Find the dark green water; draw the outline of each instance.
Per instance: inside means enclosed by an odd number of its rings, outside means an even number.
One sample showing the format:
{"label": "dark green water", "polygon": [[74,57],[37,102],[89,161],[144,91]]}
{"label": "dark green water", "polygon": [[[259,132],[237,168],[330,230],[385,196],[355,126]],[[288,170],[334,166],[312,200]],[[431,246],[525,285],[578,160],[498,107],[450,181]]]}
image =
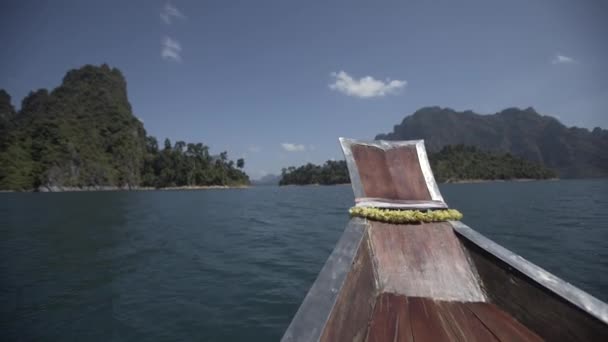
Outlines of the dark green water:
{"label": "dark green water", "polygon": [[[247,340],[270,341],[279,339],[342,232],[348,219],[346,209],[354,202],[350,186],[330,187],[263,187],[247,189],[195,191],[29,194],[0,193],[0,240],[1,328],[3,340],[47,341],[149,341],[238,341]],[[448,203],[465,214],[464,222],[492,239],[601,299],[608,300],[608,180],[582,180],[574,181],[445,185],[440,188]]]}

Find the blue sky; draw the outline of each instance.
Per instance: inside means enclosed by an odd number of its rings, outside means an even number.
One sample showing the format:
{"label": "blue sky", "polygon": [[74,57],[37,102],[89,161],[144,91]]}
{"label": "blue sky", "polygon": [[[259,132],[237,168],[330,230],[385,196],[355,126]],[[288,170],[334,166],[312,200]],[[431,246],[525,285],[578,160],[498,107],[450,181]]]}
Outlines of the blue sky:
{"label": "blue sky", "polygon": [[538,112],[558,117],[564,124],[590,128],[608,126],[608,1],[490,1],[229,1],[3,1],[0,7],[0,86],[10,93],[16,106],[31,89],[57,87],[66,71],[86,64],[107,63],[122,70],[127,79],[129,96],[135,115],[142,119],[149,134],[164,139],[206,143],[215,154],[227,149],[231,158],[245,157],[248,173],[254,178],[279,171],[282,167],[342,158],[337,140],[339,136],[368,139],[388,130],[421,106],[437,105],[489,114],[511,106],[536,108]]}

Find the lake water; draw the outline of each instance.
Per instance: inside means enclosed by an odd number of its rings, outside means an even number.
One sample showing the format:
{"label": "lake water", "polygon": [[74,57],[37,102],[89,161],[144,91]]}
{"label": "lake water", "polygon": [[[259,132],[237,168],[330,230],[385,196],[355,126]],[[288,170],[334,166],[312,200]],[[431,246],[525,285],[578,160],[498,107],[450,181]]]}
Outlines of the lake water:
{"label": "lake water", "polygon": [[[69,341],[162,341],[195,340],[206,341],[279,340],[348,222],[347,208],[354,202],[350,186],[327,187],[264,187],[224,190],[74,193],[0,193],[0,285],[1,329],[4,340]],[[440,186],[447,203],[465,213],[463,221],[483,234],[604,301],[608,300],[608,180],[578,180],[511,183],[454,184]]]}

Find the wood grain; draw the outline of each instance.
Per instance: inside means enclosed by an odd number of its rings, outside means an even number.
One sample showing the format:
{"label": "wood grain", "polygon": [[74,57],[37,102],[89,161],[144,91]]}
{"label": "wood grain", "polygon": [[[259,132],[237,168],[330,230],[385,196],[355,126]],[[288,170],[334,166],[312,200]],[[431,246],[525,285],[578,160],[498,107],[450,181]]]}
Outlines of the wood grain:
{"label": "wood grain", "polygon": [[392,179],[393,185],[395,189],[397,198],[407,200],[432,200],[421,168],[416,147],[416,145],[388,149],[386,152],[386,164]]}
{"label": "wood grain", "polygon": [[398,147],[385,150],[381,148],[367,145],[352,145],[352,151],[353,157],[357,165],[360,180],[366,197],[373,197],[397,200],[406,200],[423,201],[432,199],[421,168],[416,147],[415,145]]}
{"label": "wood grain", "polygon": [[385,341],[406,342],[414,342],[410,322],[409,309],[407,301],[407,297],[388,293],[383,293],[378,296],[372,317],[370,321],[367,340],[369,342],[381,342]]}
{"label": "wood grain", "polygon": [[529,341],[534,342],[543,340],[493,304],[483,303],[436,301],[430,298],[410,297],[389,293],[381,293],[377,298],[368,331],[367,342],[397,341],[410,342],[460,341],[465,342]]}
{"label": "wood grain", "polygon": [[490,342],[499,341],[488,329],[470,310],[465,307],[466,303],[454,302],[449,302],[444,301],[436,303],[441,308],[439,311],[443,319],[448,322],[453,333],[459,341],[484,342]]}
{"label": "wood grain", "polygon": [[374,264],[376,268],[380,289],[385,292],[390,292],[413,297],[426,297],[441,300],[472,301],[485,301],[485,297],[482,292],[475,274],[457,239],[448,223],[440,223],[409,225],[395,225],[377,222],[372,222],[369,232]]}
{"label": "wood grain", "polygon": [[386,158],[385,151],[378,147],[362,145],[352,145],[352,151],[353,157],[357,165],[359,175],[363,188],[366,197],[375,197],[391,199],[398,199],[392,179],[386,163]]}
{"label": "wood grain", "polygon": [[528,341],[535,342],[542,341],[544,340],[535,334],[513,318],[493,305],[489,305],[480,303],[467,303],[466,308],[473,312],[476,317],[501,341]]}
{"label": "wood grain", "polygon": [[365,237],[362,241],[350,271],[347,277],[321,336],[320,341],[363,341],[367,332],[367,325],[372,313],[376,293],[374,276],[367,237]]}
{"label": "wood grain", "polygon": [[512,268],[502,261],[476,246],[464,238],[463,244],[474,263],[481,279],[489,300],[501,309],[529,328],[542,338],[549,341],[608,341],[608,326],[602,322],[535,282],[527,276]]}
{"label": "wood grain", "polygon": [[447,341],[457,341],[457,337],[453,333],[447,322],[441,318],[438,307],[433,300],[424,298],[408,298],[409,310],[413,336],[415,341],[432,341],[436,342]]}

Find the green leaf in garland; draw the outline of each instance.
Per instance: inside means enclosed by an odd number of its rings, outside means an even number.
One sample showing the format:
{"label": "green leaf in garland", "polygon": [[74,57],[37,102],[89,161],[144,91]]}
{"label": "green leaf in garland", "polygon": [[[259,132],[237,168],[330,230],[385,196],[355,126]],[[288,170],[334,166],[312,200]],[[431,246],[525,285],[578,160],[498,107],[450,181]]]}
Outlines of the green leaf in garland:
{"label": "green leaf in garland", "polygon": [[406,223],[419,223],[423,222],[427,223],[434,222],[442,222],[462,219],[463,215],[457,210],[453,209],[431,210],[426,211],[414,210],[401,210],[385,209],[370,207],[353,207],[349,209],[350,216],[360,217],[376,221],[399,224]]}

